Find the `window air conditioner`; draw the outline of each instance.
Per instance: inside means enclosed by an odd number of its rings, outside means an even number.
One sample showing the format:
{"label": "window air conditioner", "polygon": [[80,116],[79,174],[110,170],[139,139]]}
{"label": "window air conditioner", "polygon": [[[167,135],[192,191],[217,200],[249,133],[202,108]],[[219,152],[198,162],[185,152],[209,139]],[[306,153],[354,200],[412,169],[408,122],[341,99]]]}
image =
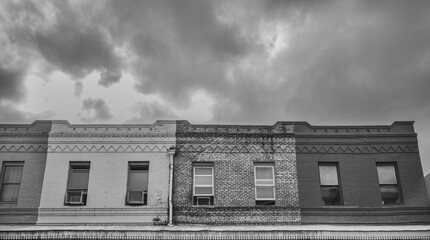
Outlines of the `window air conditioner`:
{"label": "window air conditioner", "polygon": [[127,194],[127,203],[133,205],[142,205],[146,204],[146,198],[147,192],[145,191],[128,191]]}
{"label": "window air conditioner", "polygon": [[74,205],[85,205],[86,203],[86,194],[88,194],[84,191],[68,191],[67,193],[66,202],[67,204]]}
{"label": "window air conditioner", "polygon": [[210,197],[197,197],[196,200],[196,205],[210,205]]}

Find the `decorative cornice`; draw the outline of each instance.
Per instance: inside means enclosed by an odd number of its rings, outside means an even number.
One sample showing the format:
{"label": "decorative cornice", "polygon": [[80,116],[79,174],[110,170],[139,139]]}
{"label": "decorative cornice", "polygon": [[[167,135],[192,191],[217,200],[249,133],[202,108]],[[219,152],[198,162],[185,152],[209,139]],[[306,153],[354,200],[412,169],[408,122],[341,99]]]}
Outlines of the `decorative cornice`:
{"label": "decorative cornice", "polygon": [[191,124],[186,121],[178,121],[177,132],[178,134],[187,133],[197,133],[204,134],[202,133],[223,134],[261,134],[290,133],[294,133],[293,125],[289,122],[278,122],[271,126],[269,125],[226,125],[204,124]]}
{"label": "decorative cornice", "polygon": [[203,239],[210,240],[215,239],[219,240],[224,239],[247,239],[252,240],[256,239],[291,240],[299,240],[303,239],[316,240],[332,239],[347,240],[419,240],[426,240],[430,239],[430,230],[412,231],[387,230],[381,231],[376,230],[372,231],[356,231],[352,230],[346,231],[314,230],[280,230],[276,229],[263,231],[259,230],[226,230],[222,231],[206,230],[171,230],[167,227],[160,227],[159,230],[148,230],[144,231],[140,230],[101,230],[96,228],[95,230],[37,230],[4,231],[0,232],[0,238],[5,240],[26,239],[122,239],[139,239],[146,240],[165,239],[167,240],[180,239],[186,240],[191,239]]}
{"label": "decorative cornice", "polygon": [[210,145],[183,145],[177,145],[178,152],[188,152],[211,153],[294,153],[295,151],[293,145],[235,145],[231,146],[227,145],[214,145],[216,144]]}
{"label": "decorative cornice", "polygon": [[344,139],[362,139],[383,138],[411,138],[416,140],[417,134],[413,133],[409,134],[295,134],[295,138],[300,139],[314,138],[323,139],[339,139],[337,138]]}
{"label": "decorative cornice", "polygon": [[173,132],[169,132],[159,133],[153,132],[155,133],[51,133],[49,134],[49,138],[175,138],[175,133]]}
{"label": "decorative cornice", "polygon": [[392,145],[386,146],[380,145],[382,146],[372,145],[345,145],[341,146],[337,145],[333,146],[324,146],[318,145],[314,146],[310,145],[296,145],[295,150],[296,148],[296,153],[406,153],[418,153],[418,145]]}
{"label": "decorative cornice", "polygon": [[7,145],[0,146],[0,152],[165,152],[173,145],[133,145],[129,144],[101,145],[96,145],[86,144],[84,145],[48,145],[50,146],[43,145],[39,146],[29,145],[13,145],[5,146]]}
{"label": "decorative cornice", "polygon": [[0,133],[0,138],[48,138],[48,133]]}

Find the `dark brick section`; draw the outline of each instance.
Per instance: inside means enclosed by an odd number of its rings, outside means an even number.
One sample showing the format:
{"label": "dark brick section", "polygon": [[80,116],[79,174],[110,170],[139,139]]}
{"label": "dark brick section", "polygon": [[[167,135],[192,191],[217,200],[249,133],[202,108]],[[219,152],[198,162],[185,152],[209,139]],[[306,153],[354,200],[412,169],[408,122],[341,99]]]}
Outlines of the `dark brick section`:
{"label": "dark brick section", "polygon": [[290,224],[296,224],[300,216],[300,209],[297,207],[262,206],[244,207],[199,207],[195,206],[191,212],[189,207],[178,207],[174,208],[175,216],[175,221],[186,224],[195,224],[197,219],[202,224],[263,224],[277,224],[281,225]]}
{"label": "dark brick section", "polygon": [[[300,215],[296,170],[296,165],[294,147],[294,141],[291,124],[284,122],[279,122],[273,126],[245,126],[223,125],[192,125],[187,122],[178,122],[177,131],[177,154],[175,158],[173,203],[175,207],[174,212],[174,222],[194,224],[200,223],[211,224],[300,224]],[[199,162],[210,162],[214,164],[214,206],[192,206],[192,165]],[[276,201],[275,206],[255,206],[254,167],[255,162],[269,162],[274,164],[276,188]]]}
{"label": "dark brick section", "polygon": [[[426,197],[425,188],[418,148],[417,138],[413,128],[413,122],[396,122],[389,126],[312,126],[306,123],[295,123],[296,149],[300,202],[302,213],[302,223],[375,223],[379,224],[406,223],[430,223],[430,203]],[[344,201],[342,206],[322,206],[318,162],[338,162],[340,185]],[[402,204],[396,205],[382,206],[376,163],[395,163],[398,171],[398,180],[402,193]]]}

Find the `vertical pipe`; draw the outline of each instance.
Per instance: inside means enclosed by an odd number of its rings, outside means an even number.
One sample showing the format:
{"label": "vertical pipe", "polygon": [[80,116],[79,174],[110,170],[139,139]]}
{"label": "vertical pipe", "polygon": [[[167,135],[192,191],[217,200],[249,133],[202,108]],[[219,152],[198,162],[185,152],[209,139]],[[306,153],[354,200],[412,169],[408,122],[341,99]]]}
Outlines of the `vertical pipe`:
{"label": "vertical pipe", "polygon": [[169,159],[169,192],[168,196],[169,196],[168,200],[169,208],[169,215],[168,226],[173,226],[172,218],[173,214],[173,206],[172,202],[173,190],[173,157],[175,153],[175,147],[172,147],[167,150],[168,151]]}

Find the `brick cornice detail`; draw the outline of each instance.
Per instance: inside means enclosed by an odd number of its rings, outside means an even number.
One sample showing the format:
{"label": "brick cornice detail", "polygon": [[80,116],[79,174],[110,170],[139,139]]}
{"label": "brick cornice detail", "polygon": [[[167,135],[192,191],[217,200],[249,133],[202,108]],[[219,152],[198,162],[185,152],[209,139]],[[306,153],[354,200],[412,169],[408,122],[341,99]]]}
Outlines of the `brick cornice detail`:
{"label": "brick cornice detail", "polygon": [[296,145],[295,150],[296,148],[296,153],[341,153],[339,154],[346,153],[418,153],[418,145],[340,145],[342,146],[336,145],[329,146],[313,145]]}
{"label": "brick cornice detail", "polygon": [[212,153],[292,153],[295,151],[293,145],[219,145],[215,144],[199,145],[189,145],[185,144],[183,145],[177,145],[178,151],[181,152],[189,152]]}
{"label": "brick cornice detail", "polygon": [[17,144],[9,145],[0,145],[0,152],[164,152],[174,144],[174,143],[168,145],[147,145],[138,144],[140,145],[126,144],[102,144],[104,145],[96,144],[88,144],[54,145],[16,145]]}

